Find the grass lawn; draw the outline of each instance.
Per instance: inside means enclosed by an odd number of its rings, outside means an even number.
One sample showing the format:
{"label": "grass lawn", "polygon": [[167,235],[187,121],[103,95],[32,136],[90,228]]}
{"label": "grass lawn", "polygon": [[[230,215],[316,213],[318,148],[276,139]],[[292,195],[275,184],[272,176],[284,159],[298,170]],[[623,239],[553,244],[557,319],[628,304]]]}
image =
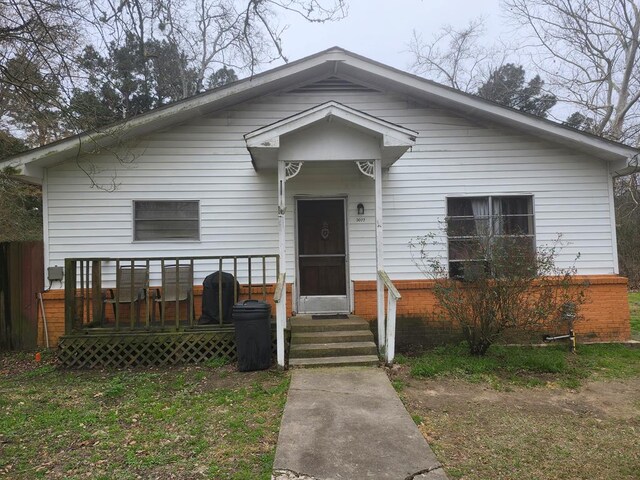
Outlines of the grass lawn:
{"label": "grass lawn", "polygon": [[470,357],[462,346],[442,347],[413,358],[401,357],[402,365],[390,371],[392,381],[406,406],[450,476],[467,480],[494,479],[637,479],[640,466],[640,350],[616,345],[578,345],[578,355],[569,354],[566,348],[558,345],[544,348],[492,347],[485,358]]}
{"label": "grass lawn", "polygon": [[629,299],[631,314],[631,325],[632,337],[640,341],[640,292],[636,292],[634,293],[629,293]]}
{"label": "grass lawn", "polygon": [[154,478],[163,479],[209,478],[220,479],[270,479],[280,421],[286,398],[289,375],[275,371],[237,373],[234,366],[214,365],[120,371],[66,371],[56,369],[48,357],[35,369],[31,354],[2,354],[0,358],[0,477],[16,479],[52,478],[77,479],[81,478],[104,479]]}

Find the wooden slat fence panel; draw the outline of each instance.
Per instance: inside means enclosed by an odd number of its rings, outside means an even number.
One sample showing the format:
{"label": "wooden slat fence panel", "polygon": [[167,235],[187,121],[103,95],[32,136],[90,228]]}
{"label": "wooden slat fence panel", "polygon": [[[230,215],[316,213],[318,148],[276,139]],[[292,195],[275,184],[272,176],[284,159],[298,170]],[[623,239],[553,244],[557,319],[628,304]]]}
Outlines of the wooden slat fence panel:
{"label": "wooden slat fence panel", "polygon": [[43,242],[13,242],[0,244],[0,348],[16,350],[23,349],[35,349],[37,344],[38,312],[37,293],[42,292],[44,288]]}

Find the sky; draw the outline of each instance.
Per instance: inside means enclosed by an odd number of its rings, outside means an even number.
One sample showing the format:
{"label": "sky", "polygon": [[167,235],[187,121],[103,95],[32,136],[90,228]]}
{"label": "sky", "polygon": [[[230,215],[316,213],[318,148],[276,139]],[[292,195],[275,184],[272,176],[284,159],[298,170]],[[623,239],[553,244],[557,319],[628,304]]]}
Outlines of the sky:
{"label": "sky", "polygon": [[333,46],[338,46],[372,59],[403,70],[410,70],[412,59],[408,46],[414,30],[428,40],[445,24],[450,24],[456,27],[466,26],[470,21],[481,16],[485,18],[488,41],[509,30],[505,20],[501,15],[499,0],[347,0],[349,8],[348,16],[344,20],[320,24],[311,24],[294,15],[288,15],[282,18],[282,24],[289,24],[282,37],[285,54],[291,62]]}

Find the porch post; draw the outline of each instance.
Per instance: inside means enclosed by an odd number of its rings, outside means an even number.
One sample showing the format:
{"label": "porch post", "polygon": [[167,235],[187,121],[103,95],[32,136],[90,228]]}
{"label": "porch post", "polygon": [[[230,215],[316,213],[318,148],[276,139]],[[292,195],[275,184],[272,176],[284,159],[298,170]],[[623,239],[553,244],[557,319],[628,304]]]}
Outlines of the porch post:
{"label": "porch post", "polygon": [[[278,217],[279,231],[278,235],[279,241],[279,268],[280,274],[286,273],[285,215],[286,209],[286,203],[285,190],[286,178],[285,161],[278,161]],[[276,330],[277,352],[277,361],[279,366],[284,368],[285,364],[285,350],[284,333],[286,321],[286,307],[287,303],[286,296],[286,283],[285,283],[280,300],[276,305]]]}
{"label": "porch post", "polygon": [[382,170],[381,159],[374,159],[374,166],[375,204],[375,220],[376,256],[377,310],[378,342],[381,354],[385,348],[385,317],[384,294],[384,284],[378,272],[384,270],[383,233],[383,218],[382,195]]}

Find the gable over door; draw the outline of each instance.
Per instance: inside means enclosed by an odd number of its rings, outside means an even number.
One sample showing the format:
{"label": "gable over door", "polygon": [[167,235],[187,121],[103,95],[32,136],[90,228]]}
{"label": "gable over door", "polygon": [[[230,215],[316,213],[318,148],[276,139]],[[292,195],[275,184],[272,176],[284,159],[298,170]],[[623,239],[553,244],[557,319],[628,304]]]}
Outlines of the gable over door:
{"label": "gable over door", "polygon": [[298,289],[299,294],[298,309],[301,313],[324,312],[348,312],[347,289],[347,261],[345,217],[345,199],[337,199],[303,200],[299,199],[297,203],[298,273],[299,282]]}

